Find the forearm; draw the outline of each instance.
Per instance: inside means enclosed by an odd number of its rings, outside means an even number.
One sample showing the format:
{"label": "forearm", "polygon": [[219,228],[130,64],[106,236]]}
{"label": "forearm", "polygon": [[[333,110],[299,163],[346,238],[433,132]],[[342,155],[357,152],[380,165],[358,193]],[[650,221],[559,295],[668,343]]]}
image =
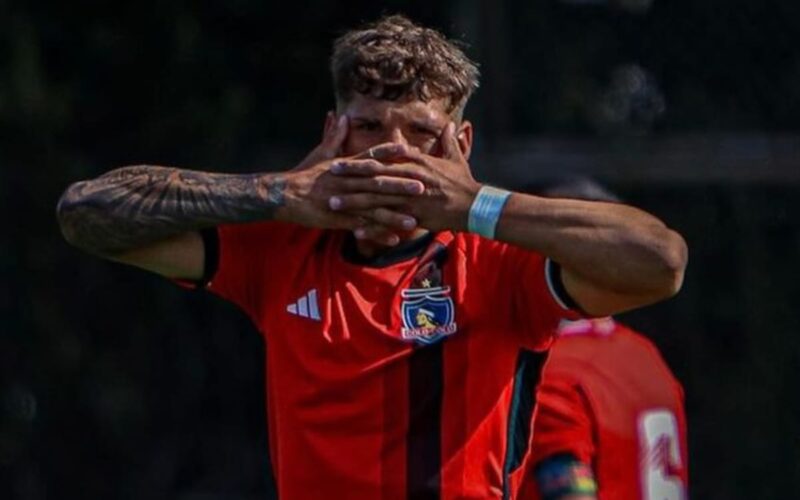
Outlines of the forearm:
{"label": "forearm", "polygon": [[283,204],[285,183],[280,175],[258,174],[237,175],[210,173],[156,166],[132,166],[114,170],[92,180],[78,182],[70,186],[61,197],[57,210],[62,233],[69,242],[90,252],[102,255],[112,255],[132,249],[184,232],[224,223],[264,220],[274,217],[275,211]]}
{"label": "forearm", "polygon": [[638,209],[626,205],[559,199],[549,199],[514,193],[509,199],[497,226],[497,239],[536,251],[553,259],[566,270],[600,288],[616,294],[638,296],[642,300],[632,302],[631,307],[662,299],[675,293],[680,287],[686,260],[686,247],[682,238],[656,218]]}

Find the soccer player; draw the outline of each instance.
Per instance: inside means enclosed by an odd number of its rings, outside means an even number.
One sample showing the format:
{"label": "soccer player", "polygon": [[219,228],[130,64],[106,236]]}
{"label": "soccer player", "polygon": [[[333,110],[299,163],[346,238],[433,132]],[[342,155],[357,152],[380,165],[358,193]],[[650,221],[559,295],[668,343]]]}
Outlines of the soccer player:
{"label": "soccer player", "polygon": [[[519,496],[519,500],[674,500],[685,499],[688,478],[686,424],[682,389],[654,344],[640,334],[608,317],[563,322],[544,368],[541,383],[537,393],[537,407],[532,434],[531,452]],[[559,182],[545,190],[544,195],[586,200],[618,201],[615,196],[590,180]]]}
{"label": "soccer player", "polygon": [[68,187],[59,203],[58,214],[65,239],[88,252],[176,279],[194,281],[245,309],[267,341],[267,412],[272,462],[280,498],[502,498],[513,493],[508,476],[519,471],[523,452],[508,438],[521,430],[510,423],[532,408],[518,402],[531,393],[541,356],[531,353],[546,349],[560,319],[579,315],[564,305],[571,299],[587,314],[607,315],[672,297],[681,286],[687,251],[683,239],[654,217],[630,206],[544,199],[481,185],[469,172],[473,125],[462,116],[467,100],[478,85],[476,66],[446,37],[397,15],[343,35],[336,41],[331,63],[337,108],[327,116],[323,141],[298,167],[277,173],[231,175],[155,166],[125,167]]}

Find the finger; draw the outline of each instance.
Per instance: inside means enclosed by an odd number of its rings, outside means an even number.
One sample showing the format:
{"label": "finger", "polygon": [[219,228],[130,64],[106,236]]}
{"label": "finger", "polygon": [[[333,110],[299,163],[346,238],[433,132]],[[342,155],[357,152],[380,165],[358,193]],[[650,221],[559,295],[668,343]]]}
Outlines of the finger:
{"label": "finger", "polygon": [[403,157],[410,152],[410,147],[406,145],[397,143],[384,143],[370,148],[354,157],[356,159],[369,159],[381,161],[385,161]]}
{"label": "finger", "polygon": [[322,142],[324,142],[335,125],[335,115],[333,111],[328,111],[326,114],[326,119],[324,125],[322,137]]}
{"label": "finger", "polygon": [[404,164],[413,166],[414,164],[425,167],[430,167],[429,155],[425,154],[419,149],[415,147],[403,145],[402,151],[402,155],[399,155],[389,161],[382,162],[386,165],[386,167],[391,169],[396,167],[398,165]]}
{"label": "finger", "polygon": [[369,177],[384,174],[388,172],[388,166],[376,160],[370,159],[340,159],[332,164],[330,170],[334,174],[348,176],[360,176]]}
{"label": "finger", "polygon": [[362,193],[354,193],[356,194],[339,195],[330,197],[328,203],[330,209],[336,211],[352,211],[370,209],[380,207],[399,207],[407,205],[410,201],[408,197],[396,195],[389,195]]}
{"label": "finger", "polygon": [[456,126],[454,122],[450,122],[445,128],[440,139],[442,145],[443,157],[451,160],[458,161],[463,160],[463,156],[461,150],[456,134]]}
{"label": "finger", "polygon": [[[331,168],[331,172],[338,176],[365,177],[387,176],[392,177],[399,177],[411,179],[415,179],[424,183],[431,182],[433,177],[426,167],[422,165],[413,163],[401,163],[383,164],[374,160],[363,160],[343,159],[332,164]],[[424,158],[420,157],[418,161],[423,162]],[[410,153],[416,155],[419,153]]]}
{"label": "finger", "polygon": [[321,152],[325,159],[330,159],[334,158],[340,154],[341,147],[346,139],[348,131],[348,120],[347,116],[343,114],[337,118],[332,127],[327,130],[324,138],[322,144]]}
{"label": "finger", "polygon": [[402,177],[388,176],[377,176],[373,177],[342,177],[338,178],[337,186],[341,191],[352,192],[372,193],[402,195],[421,195],[425,190],[424,184],[419,180]]}
{"label": "finger", "polygon": [[324,228],[331,229],[355,230],[371,223],[368,218],[352,213],[336,213],[328,213],[325,219]]}
{"label": "finger", "polygon": [[400,241],[399,236],[393,232],[387,229],[377,225],[369,225],[355,230],[354,235],[359,239],[372,241],[379,244],[387,246],[396,246]]}
{"label": "finger", "polygon": [[401,231],[409,231],[414,229],[418,226],[418,221],[414,217],[407,214],[384,207],[379,207],[366,210],[361,210],[350,212],[366,218],[373,223],[378,224],[392,230]]}
{"label": "finger", "polygon": [[[350,216],[354,215],[361,219],[368,219],[372,221],[397,230],[409,231],[415,229],[419,223],[414,216],[388,207],[393,205],[398,206],[402,206],[402,200],[395,200],[388,198],[381,200],[363,198],[363,195],[354,195],[348,199],[342,200],[341,197],[333,197],[329,204],[331,209],[337,212],[342,212],[347,211]],[[376,206],[376,201],[386,202],[386,205]]]}
{"label": "finger", "polygon": [[333,112],[328,111],[322,142],[309,153],[292,171],[304,170],[325,160],[329,160],[338,156],[342,145],[347,135],[348,124],[346,116],[342,115],[338,120],[332,120]]}

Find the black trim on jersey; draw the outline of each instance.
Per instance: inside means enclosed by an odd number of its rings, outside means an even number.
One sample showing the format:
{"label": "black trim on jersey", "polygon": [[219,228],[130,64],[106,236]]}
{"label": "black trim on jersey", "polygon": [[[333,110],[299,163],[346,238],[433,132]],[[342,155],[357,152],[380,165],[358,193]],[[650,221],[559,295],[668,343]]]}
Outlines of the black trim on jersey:
{"label": "black trim on jersey", "polygon": [[366,267],[381,268],[419,256],[423,253],[435,237],[435,233],[429,232],[417,238],[407,241],[402,242],[396,246],[388,248],[386,251],[372,257],[366,257],[359,253],[354,235],[348,232],[345,237],[342,250],[343,258],[349,263]]}
{"label": "black trim on jersey", "polygon": [[517,358],[514,381],[507,425],[506,452],[503,468],[503,499],[511,498],[509,475],[520,466],[527,451],[530,437],[532,417],[535,405],[535,391],[540,379],[543,366],[547,358],[547,352],[536,352],[525,349],[521,349]]}
{"label": "black trim on jersey", "polygon": [[548,258],[547,263],[549,267],[550,275],[552,279],[551,282],[554,292],[557,296],[568,308],[579,311],[583,311],[582,310],[575,300],[570,295],[563,284],[562,271],[560,264]]}
{"label": "black trim on jersey", "polygon": [[202,278],[196,282],[199,287],[203,287],[208,285],[217,273],[219,265],[219,236],[217,227],[211,227],[200,230],[200,234],[203,242],[204,250],[204,266]]}
{"label": "black trim on jersey", "polygon": [[409,428],[406,440],[406,472],[407,498],[417,500],[435,500],[441,497],[441,425],[444,383],[443,362],[444,342],[440,341],[432,345],[416,347],[409,359],[409,385],[408,416]]}

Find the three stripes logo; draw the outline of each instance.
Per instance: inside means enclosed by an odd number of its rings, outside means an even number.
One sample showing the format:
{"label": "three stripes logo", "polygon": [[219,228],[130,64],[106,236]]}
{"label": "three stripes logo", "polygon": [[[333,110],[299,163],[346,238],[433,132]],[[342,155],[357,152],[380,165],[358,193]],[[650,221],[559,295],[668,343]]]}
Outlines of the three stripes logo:
{"label": "three stripes logo", "polygon": [[286,310],[291,314],[317,321],[321,321],[317,298],[317,289],[312,289],[300,298],[294,303],[288,305]]}

